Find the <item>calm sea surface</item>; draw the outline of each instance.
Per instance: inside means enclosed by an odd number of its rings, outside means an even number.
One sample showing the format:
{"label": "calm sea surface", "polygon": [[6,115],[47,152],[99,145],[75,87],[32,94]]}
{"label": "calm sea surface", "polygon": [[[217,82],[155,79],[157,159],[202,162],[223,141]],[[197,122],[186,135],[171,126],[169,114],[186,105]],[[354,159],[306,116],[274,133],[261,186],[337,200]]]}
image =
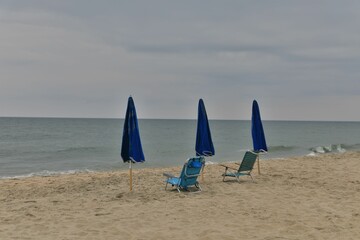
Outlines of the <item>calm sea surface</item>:
{"label": "calm sea surface", "polygon": [[[123,119],[76,119],[54,118],[0,118],[0,178],[40,175],[47,175],[88,171],[97,171],[123,169],[129,166],[121,161],[120,153],[123,123]],[[284,157],[320,154],[325,154],[329,152],[341,152],[355,150],[360,150],[360,122],[308,122],[286,121],[265,121],[263,122],[269,153],[261,157],[263,159],[280,158]],[[196,120],[149,120],[139,120],[140,133],[146,162],[141,164],[136,164],[135,168],[175,166],[182,165],[187,158],[195,155]],[[252,148],[251,125],[250,121],[210,120],[210,124],[216,155],[212,157],[207,158],[207,162],[239,161],[242,157],[245,150]]]}

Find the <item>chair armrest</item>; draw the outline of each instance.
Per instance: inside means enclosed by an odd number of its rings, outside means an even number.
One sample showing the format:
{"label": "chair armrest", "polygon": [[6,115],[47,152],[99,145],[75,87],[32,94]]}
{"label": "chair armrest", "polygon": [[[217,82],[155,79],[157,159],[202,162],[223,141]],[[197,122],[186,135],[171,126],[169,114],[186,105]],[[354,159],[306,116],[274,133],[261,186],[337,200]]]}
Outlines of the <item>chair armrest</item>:
{"label": "chair armrest", "polygon": [[163,173],[163,177],[164,176],[168,178],[172,178],[175,177],[173,174],[169,173]]}
{"label": "chair armrest", "polygon": [[220,164],[220,166],[234,170],[238,171],[237,170],[239,169],[235,168],[222,164]]}

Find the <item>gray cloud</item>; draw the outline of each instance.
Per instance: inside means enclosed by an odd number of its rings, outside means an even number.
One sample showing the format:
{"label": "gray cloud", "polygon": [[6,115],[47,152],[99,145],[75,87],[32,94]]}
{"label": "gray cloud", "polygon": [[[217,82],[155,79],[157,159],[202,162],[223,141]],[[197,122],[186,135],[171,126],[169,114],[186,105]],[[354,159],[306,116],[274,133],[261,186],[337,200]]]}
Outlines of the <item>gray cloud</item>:
{"label": "gray cloud", "polygon": [[210,118],[249,119],[252,99],[258,99],[264,119],[360,120],[360,115],[348,107],[360,101],[359,71],[360,55],[358,23],[360,19],[360,4],[356,1],[270,1],[182,1],[178,2],[160,1],[97,1],[85,0],[69,1],[21,0],[17,1],[5,0],[0,3],[0,27],[2,31],[0,38],[0,73],[1,77],[0,100],[0,116],[56,116],[89,117],[124,117],[127,97],[132,93],[141,118],[195,118],[198,98],[204,98]]}

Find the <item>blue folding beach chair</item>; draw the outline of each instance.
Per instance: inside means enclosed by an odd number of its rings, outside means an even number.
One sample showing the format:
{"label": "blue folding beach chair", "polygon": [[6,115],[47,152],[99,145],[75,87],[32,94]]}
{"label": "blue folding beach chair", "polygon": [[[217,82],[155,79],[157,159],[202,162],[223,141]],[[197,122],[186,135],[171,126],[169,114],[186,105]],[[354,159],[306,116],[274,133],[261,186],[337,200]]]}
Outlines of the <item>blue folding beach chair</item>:
{"label": "blue folding beach chair", "polygon": [[225,181],[225,177],[234,177],[238,180],[236,181],[240,181],[239,177],[242,176],[250,176],[253,181],[254,181],[251,175],[251,171],[253,170],[254,164],[256,162],[258,155],[255,153],[251,151],[247,151],[244,156],[242,161],[240,164],[239,168],[235,168],[225,165],[221,164],[219,165],[225,167],[225,172],[226,173],[222,174],[223,178],[223,181]]}
{"label": "blue folding beach chair", "polygon": [[195,192],[199,192],[202,190],[197,179],[200,175],[204,167],[205,163],[205,158],[202,156],[197,156],[199,157],[194,157],[187,160],[184,165],[182,169],[181,173],[179,177],[175,177],[175,176],[169,173],[163,173],[163,175],[167,177],[166,182],[165,191],[167,188],[168,184],[170,184],[178,190],[179,193],[181,189],[188,191],[190,187],[194,186],[199,190]]}

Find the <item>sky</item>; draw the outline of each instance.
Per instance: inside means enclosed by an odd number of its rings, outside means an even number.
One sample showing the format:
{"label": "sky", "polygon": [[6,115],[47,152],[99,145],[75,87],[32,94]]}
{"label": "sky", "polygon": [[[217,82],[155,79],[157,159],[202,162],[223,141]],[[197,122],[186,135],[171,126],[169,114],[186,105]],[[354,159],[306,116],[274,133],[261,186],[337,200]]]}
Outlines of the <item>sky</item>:
{"label": "sky", "polygon": [[47,117],[124,118],[127,100],[130,95],[134,98],[138,118],[196,119],[198,100],[203,98],[209,119],[251,119],[252,100],[257,99],[263,120],[301,120],[360,121],[359,105],[360,101],[360,1],[316,0],[291,1],[287,0],[221,0],[184,0],[180,1],[162,0],[134,0],[130,1],[108,0],[97,1],[89,0],[0,0],[0,116]]}

